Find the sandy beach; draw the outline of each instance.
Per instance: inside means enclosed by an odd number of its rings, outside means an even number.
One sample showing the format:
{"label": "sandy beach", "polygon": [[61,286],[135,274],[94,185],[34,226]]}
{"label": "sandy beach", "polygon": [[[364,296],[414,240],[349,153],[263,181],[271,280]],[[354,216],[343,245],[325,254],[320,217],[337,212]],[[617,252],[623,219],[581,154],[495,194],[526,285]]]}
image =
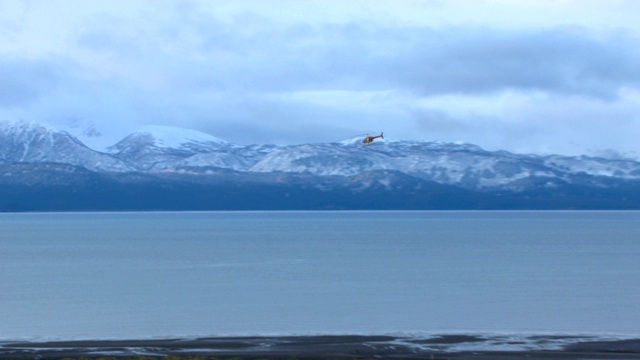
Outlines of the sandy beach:
{"label": "sandy beach", "polygon": [[333,335],[329,336],[226,337],[187,339],[50,341],[46,342],[0,342],[0,358],[5,359],[124,358],[140,357],[159,358],[174,356],[181,358],[200,356],[207,358],[278,359],[361,359],[375,358],[400,359],[640,359],[640,339],[604,340],[592,341],[570,336],[538,336],[530,338],[538,344],[512,343],[496,344],[501,346],[484,346],[490,342],[495,345],[499,338],[492,339],[471,335],[443,335],[424,338],[384,336]]}

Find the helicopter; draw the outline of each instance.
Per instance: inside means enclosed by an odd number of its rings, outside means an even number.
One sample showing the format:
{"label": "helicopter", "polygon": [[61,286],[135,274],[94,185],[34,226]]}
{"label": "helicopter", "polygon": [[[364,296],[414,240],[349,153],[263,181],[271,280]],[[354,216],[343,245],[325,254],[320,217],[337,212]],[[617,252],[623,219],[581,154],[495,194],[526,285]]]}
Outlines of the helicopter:
{"label": "helicopter", "polygon": [[377,136],[367,136],[362,140],[362,144],[368,145],[369,144],[373,142],[375,138],[380,138],[384,139],[383,134],[383,132],[381,132],[381,134]]}

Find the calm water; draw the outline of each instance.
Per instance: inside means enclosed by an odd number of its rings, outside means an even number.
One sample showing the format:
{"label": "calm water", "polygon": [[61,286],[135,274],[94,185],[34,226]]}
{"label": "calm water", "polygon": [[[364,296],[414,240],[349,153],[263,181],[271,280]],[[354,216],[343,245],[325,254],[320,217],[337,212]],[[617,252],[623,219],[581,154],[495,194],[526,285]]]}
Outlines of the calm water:
{"label": "calm water", "polygon": [[640,334],[640,212],[196,212],[192,213],[90,213],[0,214],[0,339],[139,338],[181,336],[280,334],[495,332],[518,333]]}

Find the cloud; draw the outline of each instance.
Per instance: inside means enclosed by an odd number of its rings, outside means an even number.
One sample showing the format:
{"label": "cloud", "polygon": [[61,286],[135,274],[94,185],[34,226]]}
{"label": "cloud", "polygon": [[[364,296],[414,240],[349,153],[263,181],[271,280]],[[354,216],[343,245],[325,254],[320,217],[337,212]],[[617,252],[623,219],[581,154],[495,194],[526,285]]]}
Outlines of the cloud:
{"label": "cloud", "polygon": [[[81,33],[73,34],[80,55],[74,59],[98,73],[118,78],[122,81],[137,82],[147,90],[163,90],[161,86],[188,91],[290,92],[316,90],[407,90],[426,96],[454,93],[478,94],[509,90],[542,91],[598,97],[613,97],[622,86],[640,86],[640,52],[637,39],[622,32],[593,32],[584,27],[566,26],[515,29],[484,26],[434,26],[358,20],[337,22],[320,21],[306,22],[295,16],[279,22],[272,12],[262,15],[247,9],[222,18],[204,5],[161,2],[160,10],[142,9],[127,17],[111,13],[88,18]],[[265,11],[264,6],[253,5]],[[429,6],[438,7],[436,1]]]}
{"label": "cloud", "polygon": [[173,86],[224,91],[248,91],[259,92],[321,90],[409,90],[427,96],[449,93],[475,94],[517,89],[607,98],[614,97],[622,86],[640,86],[640,53],[637,40],[619,33],[597,38],[583,29],[563,28],[536,30],[500,30],[488,28],[457,28],[436,30],[428,27],[383,27],[364,24],[284,25],[272,23],[265,19],[256,18],[249,30],[240,19],[227,25],[201,14],[199,18],[182,27],[182,34],[160,45],[155,45],[167,30],[178,26],[172,23],[162,27],[161,33],[146,34],[138,39],[122,34],[117,36],[106,30],[81,35],[79,45],[94,49],[109,49],[118,55],[123,67],[133,67],[122,75],[137,79],[131,72],[148,73],[165,79]]}
{"label": "cloud", "polygon": [[0,57],[0,106],[7,107],[15,107],[26,106],[32,103],[37,99],[51,92],[60,82],[63,77],[64,71],[58,67],[55,62],[36,60],[37,61],[20,59],[21,60],[9,59]]}
{"label": "cloud", "polygon": [[421,130],[425,132],[429,131],[433,138],[448,141],[461,141],[475,143],[491,150],[505,149],[516,152],[535,153],[557,153],[575,155],[590,153],[597,153],[601,150],[611,148],[625,149],[620,152],[630,152],[637,148],[635,134],[640,128],[640,102],[638,102],[638,91],[621,90],[616,100],[596,99],[575,95],[564,95],[541,92],[536,93],[513,91],[497,93],[491,96],[479,95],[450,95],[418,100],[413,119]]}
{"label": "cloud", "polygon": [[[271,54],[273,60],[262,70],[296,82],[290,86],[304,87],[382,90],[392,89],[413,91],[424,96],[458,93],[475,94],[511,90],[542,91],[598,97],[613,97],[622,86],[640,86],[640,53],[637,49],[638,41],[621,35],[612,35],[604,39],[589,36],[586,32],[574,29],[512,31],[480,28],[459,28],[440,30],[428,28],[369,28],[362,25],[349,24],[327,26],[316,30],[309,38],[322,40],[321,46],[305,48],[306,44],[291,52],[302,57],[286,63],[280,54],[288,52],[276,45]],[[270,83],[283,84],[270,78]]]}
{"label": "cloud", "polygon": [[613,37],[604,41],[592,38],[582,32],[569,29],[559,29],[539,31],[509,31],[486,29],[462,29],[443,32],[430,33],[415,42],[407,52],[401,56],[397,62],[390,65],[402,86],[410,87],[426,95],[449,93],[477,94],[508,90],[525,90],[598,97],[612,97],[622,86],[638,86],[640,82],[639,52],[632,47],[629,39]]}

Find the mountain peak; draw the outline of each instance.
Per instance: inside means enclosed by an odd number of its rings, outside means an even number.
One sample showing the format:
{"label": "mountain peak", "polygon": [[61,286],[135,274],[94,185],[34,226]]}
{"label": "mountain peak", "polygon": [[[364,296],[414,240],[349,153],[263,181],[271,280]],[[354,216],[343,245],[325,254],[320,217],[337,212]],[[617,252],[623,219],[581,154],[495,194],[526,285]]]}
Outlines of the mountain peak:
{"label": "mountain peak", "polygon": [[61,131],[39,122],[22,120],[16,122],[4,121],[0,121],[0,130],[4,133],[13,133],[15,134],[36,131],[42,133],[66,133],[65,131]]}
{"label": "mountain peak", "polygon": [[131,169],[121,161],[110,156],[93,150],[87,147],[75,137],[65,131],[57,130],[42,124],[34,122],[21,121],[16,123],[0,122],[0,163],[58,163],[79,166],[95,171],[126,171]]}
{"label": "mountain peak", "polygon": [[128,136],[116,144],[108,148],[109,152],[126,153],[145,153],[149,154],[170,153],[178,156],[182,156],[219,151],[221,149],[233,146],[232,144],[211,135],[199,131],[178,127],[153,125],[143,127],[138,131]]}
{"label": "mountain peak", "polygon": [[184,146],[184,144],[194,143],[225,146],[230,145],[228,142],[206,133],[191,129],[171,126],[150,125],[142,128],[138,131],[138,133],[150,135],[153,141],[153,146],[178,149]]}

